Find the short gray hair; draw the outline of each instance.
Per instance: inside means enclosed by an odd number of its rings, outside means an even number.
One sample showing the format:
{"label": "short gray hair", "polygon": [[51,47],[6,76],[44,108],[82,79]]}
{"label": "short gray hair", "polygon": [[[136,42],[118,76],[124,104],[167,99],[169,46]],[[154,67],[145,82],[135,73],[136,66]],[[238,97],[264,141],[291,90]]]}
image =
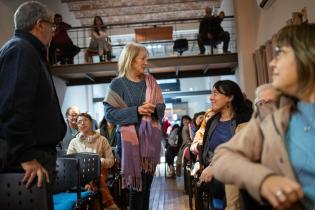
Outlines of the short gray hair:
{"label": "short gray hair", "polygon": [[17,9],[14,15],[14,21],[15,29],[26,31],[28,32],[28,31],[32,30],[37,20],[41,19],[46,20],[52,20],[53,13],[52,12],[47,6],[39,2],[35,1],[27,1],[29,2],[22,3]]}

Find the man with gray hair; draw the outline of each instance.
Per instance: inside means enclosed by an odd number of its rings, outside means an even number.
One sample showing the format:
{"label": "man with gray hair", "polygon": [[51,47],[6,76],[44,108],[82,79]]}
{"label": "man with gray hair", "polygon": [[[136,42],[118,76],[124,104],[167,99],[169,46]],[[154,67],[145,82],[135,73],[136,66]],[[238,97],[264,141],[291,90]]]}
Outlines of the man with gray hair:
{"label": "man with gray hair", "polygon": [[55,169],[56,159],[56,144],[63,138],[66,128],[63,118],[53,82],[48,68],[47,55],[47,48],[51,40],[54,29],[52,22],[52,13],[46,6],[41,3],[34,1],[29,1],[20,5],[17,9],[14,15],[15,32],[12,38],[1,47],[0,52],[0,150],[0,171],[6,171],[20,168],[26,171],[22,181],[28,188],[37,177],[37,186],[41,188],[44,178],[47,182],[54,181],[53,173]]}

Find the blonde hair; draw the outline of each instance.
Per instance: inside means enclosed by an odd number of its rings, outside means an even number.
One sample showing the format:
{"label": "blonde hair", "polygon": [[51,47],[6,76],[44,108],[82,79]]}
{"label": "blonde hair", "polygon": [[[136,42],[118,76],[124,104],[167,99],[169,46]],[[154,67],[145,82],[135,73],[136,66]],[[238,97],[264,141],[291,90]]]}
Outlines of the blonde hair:
{"label": "blonde hair", "polygon": [[127,71],[128,71],[131,69],[131,65],[135,58],[142,52],[146,53],[148,56],[148,52],[147,50],[143,45],[136,43],[131,42],[126,44],[121,53],[118,62],[118,77],[122,77],[126,75]]}

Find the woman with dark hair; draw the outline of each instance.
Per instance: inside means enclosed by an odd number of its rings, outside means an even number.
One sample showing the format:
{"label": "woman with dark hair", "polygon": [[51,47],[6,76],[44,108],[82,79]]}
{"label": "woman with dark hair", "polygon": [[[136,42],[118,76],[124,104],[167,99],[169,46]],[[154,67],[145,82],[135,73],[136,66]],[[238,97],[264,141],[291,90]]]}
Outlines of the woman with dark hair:
{"label": "woman with dark hair", "polygon": [[280,30],[277,37],[276,55],[270,63],[273,71],[273,80],[272,85],[282,93],[278,101],[265,103],[258,107],[253,117],[246,127],[230,141],[216,150],[213,169],[216,178],[226,183],[231,183],[246,189],[251,196],[261,203],[268,201],[275,209],[302,209],[311,210],[315,209],[315,165],[313,161],[315,157],[315,143],[314,139],[315,133],[315,30],[315,24],[304,24],[302,25],[289,25]]}
{"label": "woman with dark hair", "polygon": [[[200,181],[209,182],[212,180],[213,176],[211,164],[213,154],[217,146],[230,140],[237,130],[243,127],[250,118],[253,110],[247,106],[242,92],[239,86],[235,82],[228,80],[222,80],[215,83],[210,96],[211,106],[211,110],[215,113],[207,122],[203,138],[203,142],[201,146],[201,164],[205,167],[200,177]],[[214,197],[213,202],[213,207],[216,209],[224,208],[225,192],[224,185],[216,180],[213,181],[215,188],[212,196]],[[220,202],[220,205],[215,205]]]}
{"label": "woman with dark hair", "polygon": [[112,51],[111,40],[106,30],[106,26],[105,26],[101,17],[99,16],[95,16],[93,22],[93,29],[91,37],[91,41],[89,46],[85,54],[85,62],[87,63],[91,63],[91,56],[96,53],[98,53],[101,62],[106,60],[103,58],[106,54],[108,62],[109,61],[111,61],[111,53]]}
{"label": "woman with dark hair", "polygon": [[191,139],[194,139],[196,133],[199,129],[205,117],[205,111],[200,111],[202,112],[195,113],[192,121],[193,123],[190,128],[191,128]]}

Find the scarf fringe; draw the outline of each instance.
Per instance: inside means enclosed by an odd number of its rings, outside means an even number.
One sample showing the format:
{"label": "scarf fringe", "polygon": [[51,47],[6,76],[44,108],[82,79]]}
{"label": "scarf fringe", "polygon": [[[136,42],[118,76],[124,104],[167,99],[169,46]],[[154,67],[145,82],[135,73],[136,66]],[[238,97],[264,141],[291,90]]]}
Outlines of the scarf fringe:
{"label": "scarf fringe", "polygon": [[141,177],[130,176],[126,177],[123,174],[122,176],[122,189],[128,188],[129,189],[135,190],[139,192],[142,190],[142,184]]}
{"label": "scarf fringe", "polygon": [[[142,184],[141,177],[129,176],[125,177],[123,173],[122,176],[122,189],[124,189],[126,188],[138,191],[142,191]],[[142,170],[141,171],[148,174],[153,175],[155,174],[157,163],[153,159],[148,157],[143,157],[145,158],[141,158],[141,166]]]}
{"label": "scarf fringe", "polygon": [[155,162],[153,158],[146,157],[142,157],[144,158],[141,158],[141,165],[142,171],[151,175],[154,175],[155,173],[156,167],[158,163]]}

